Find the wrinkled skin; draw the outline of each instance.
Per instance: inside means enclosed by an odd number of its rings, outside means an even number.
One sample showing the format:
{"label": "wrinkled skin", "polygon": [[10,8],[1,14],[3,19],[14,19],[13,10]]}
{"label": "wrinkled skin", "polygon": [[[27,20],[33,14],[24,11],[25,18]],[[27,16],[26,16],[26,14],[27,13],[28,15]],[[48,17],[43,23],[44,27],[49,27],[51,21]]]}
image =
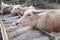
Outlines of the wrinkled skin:
{"label": "wrinkled skin", "polygon": [[40,15],[38,15],[32,12],[30,13],[25,13],[23,17],[20,17],[22,18],[18,20],[15,24],[16,25],[17,23],[17,27],[21,27],[19,26],[25,27],[29,25],[30,26],[33,28],[34,27],[40,29],[42,29],[50,33],[51,32],[55,31],[56,32],[60,32],[60,11],[58,10],[59,11],[55,10],[54,11],[50,11],[46,13],[44,13]]}
{"label": "wrinkled skin", "polygon": [[37,28],[40,29],[41,28],[48,32],[54,32],[52,31],[59,32],[60,32],[60,10],[53,10],[55,11],[51,11],[47,13],[46,14],[41,16],[38,23]]}

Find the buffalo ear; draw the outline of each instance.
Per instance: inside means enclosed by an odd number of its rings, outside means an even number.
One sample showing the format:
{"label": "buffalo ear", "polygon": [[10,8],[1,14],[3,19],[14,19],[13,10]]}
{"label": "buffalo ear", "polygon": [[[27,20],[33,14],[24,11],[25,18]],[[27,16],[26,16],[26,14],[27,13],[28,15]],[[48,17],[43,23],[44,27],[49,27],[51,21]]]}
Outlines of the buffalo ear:
{"label": "buffalo ear", "polygon": [[44,12],[46,11],[36,11],[31,13],[35,14],[39,14]]}
{"label": "buffalo ear", "polygon": [[38,14],[45,12],[44,10],[33,10],[33,12],[31,13]]}

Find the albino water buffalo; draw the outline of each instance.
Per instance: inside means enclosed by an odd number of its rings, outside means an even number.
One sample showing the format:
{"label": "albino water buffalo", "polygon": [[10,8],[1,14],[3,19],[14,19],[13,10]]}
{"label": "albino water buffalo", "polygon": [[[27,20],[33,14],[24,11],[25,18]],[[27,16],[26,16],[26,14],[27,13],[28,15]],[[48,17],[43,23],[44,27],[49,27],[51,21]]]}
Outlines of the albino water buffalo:
{"label": "albino water buffalo", "polygon": [[46,30],[44,31],[50,32],[55,31],[56,32],[60,32],[60,18],[59,20],[60,16],[60,10],[54,10],[52,12],[52,10],[44,13],[42,13],[39,15],[36,14],[38,13],[32,12],[28,13],[30,12],[25,12],[24,16],[20,19],[19,18],[19,22],[18,20],[16,24],[19,26],[26,26],[31,25],[29,26],[35,27],[39,29],[41,29],[39,28]]}
{"label": "albino water buffalo", "polygon": [[[32,12],[34,12],[38,15],[40,15],[41,12],[42,14],[47,11],[43,10],[39,10],[33,9],[27,9],[29,10],[25,12],[25,16],[27,12],[27,14],[28,14]],[[17,20],[17,21],[11,24],[15,25],[15,23],[20,22],[20,20],[21,18]],[[23,16],[24,16],[24,15],[23,14]],[[34,16],[33,15],[33,17],[34,17]]]}
{"label": "albino water buffalo", "polygon": [[[17,25],[13,27],[13,26],[6,30],[8,31],[13,30],[11,31],[16,30],[14,32],[9,33],[9,37],[12,38],[16,37],[17,36],[22,34],[20,33],[23,33],[27,31],[27,30],[31,30],[35,28],[41,29],[45,30],[45,31],[50,33],[54,31],[55,32],[60,32],[60,10],[50,10],[46,12],[39,14],[41,15],[36,15],[40,12],[37,13],[36,11],[32,10],[34,11],[31,11],[27,10],[21,18],[22,19],[20,19],[14,24]],[[28,11],[28,12],[27,13],[27,11]],[[18,29],[16,29],[16,28],[17,28]]]}
{"label": "albino water buffalo", "polygon": [[[31,13],[33,11],[39,15],[40,13],[46,12],[42,10],[42,11],[41,10],[30,9],[28,11],[26,11],[28,14]],[[21,18],[19,19],[17,21],[12,23],[12,25],[14,25],[8,29],[14,28],[15,26],[17,26],[17,25],[20,21]],[[39,13],[39,14],[38,13]],[[14,27],[13,26],[14,26]]]}
{"label": "albino water buffalo", "polygon": [[29,9],[36,9],[32,6],[28,7],[22,7],[21,5],[18,5],[14,6],[14,7],[11,11],[11,13],[16,14],[20,15],[18,16],[23,16],[25,11]]}
{"label": "albino water buffalo", "polygon": [[9,14],[13,7],[13,5],[11,3],[10,5],[6,4],[5,5],[2,1],[1,8],[1,13],[4,14]]}
{"label": "albino water buffalo", "polygon": [[[24,16],[22,16],[15,24],[18,26],[16,28],[29,26],[33,28],[34,27],[40,29],[42,29],[50,33],[51,32],[55,31],[56,32],[60,32],[60,10],[51,10],[40,14],[41,15],[36,15],[39,13],[33,12],[35,11],[30,12],[31,11],[27,10],[29,12],[26,12],[25,11]],[[13,26],[12,30],[14,28]]]}

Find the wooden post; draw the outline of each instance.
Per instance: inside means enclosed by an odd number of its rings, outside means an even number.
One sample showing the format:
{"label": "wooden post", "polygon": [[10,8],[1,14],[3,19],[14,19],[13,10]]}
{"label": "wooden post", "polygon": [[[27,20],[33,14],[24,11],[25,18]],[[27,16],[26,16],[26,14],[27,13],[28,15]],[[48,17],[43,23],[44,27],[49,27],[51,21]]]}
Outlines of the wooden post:
{"label": "wooden post", "polygon": [[1,1],[0,3],[0,11],[1,9]]}
{"label": "wooden post", "polygon": [[0,21],[0,25],[2,36],[3,40],[9,40],[6,30],[6,29],[2,21],[2,17],[3,18],[5,17],[0,16],[1,17]]}
{"label": "wooden post", "polygon": [[56,4],[57,2],[57,0],[56,0]]}

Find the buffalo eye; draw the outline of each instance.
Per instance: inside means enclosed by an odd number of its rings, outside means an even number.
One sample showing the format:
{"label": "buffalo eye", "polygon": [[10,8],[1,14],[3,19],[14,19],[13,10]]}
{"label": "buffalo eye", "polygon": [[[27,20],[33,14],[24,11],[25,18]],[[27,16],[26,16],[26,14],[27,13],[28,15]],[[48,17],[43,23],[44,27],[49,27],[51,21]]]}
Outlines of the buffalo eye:
{"label": "buffalo eye", "polygon": [[28,16],[31,16],[29,13]]}

